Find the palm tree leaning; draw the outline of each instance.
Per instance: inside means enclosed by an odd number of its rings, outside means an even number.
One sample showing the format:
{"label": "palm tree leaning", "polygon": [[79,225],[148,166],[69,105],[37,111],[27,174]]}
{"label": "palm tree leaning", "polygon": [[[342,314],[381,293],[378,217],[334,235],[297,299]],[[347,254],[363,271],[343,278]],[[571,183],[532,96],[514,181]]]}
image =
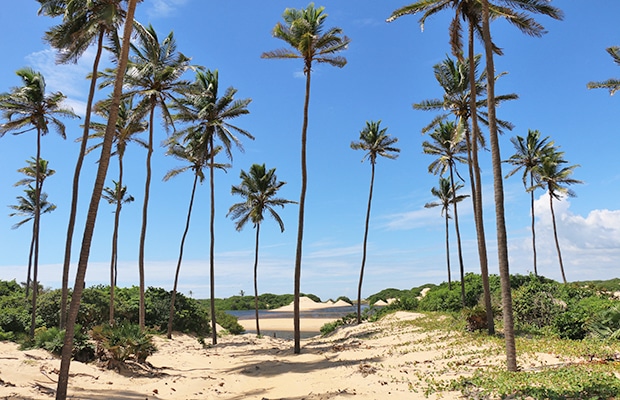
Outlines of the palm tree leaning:
{"label": "palm tree leaning", "polygon": [[[17,170],[19,172],[27,176],[15,183],[14,186],[29,186],[25,189],[26,197],[22,196],[18,197],[20,208],[10,207],[16,210],[17,214],[14,213],[9,216],[18,215],[27,215],[28,218],[13,226],[12,230],[36,217],[36,199],[32,183],[36,183],[36,176],[38,171],[40,179],[39,189],[41,192],[40,197],[41,201],[40,214],[53,211],[57,206],[47,202],[47,195],[42,192],[44,181],[50,176],[54,175],[56,171],[48,168],[48,161],[43,159],[39,159],[39,166],[37,170],[36,159],[32,158],[31,160],[26,160],[28,165]],[[33,230],[29,252],[29,256],[26,286],[26,298],[29,298],[29,293],[31,278],[31,274],[35,249],[35,245],[38,241],[38,233],[34,229],[33,223]],[[35,271],[35,276],[34,280],[37,281],[38,267]],[[36,311],[35,306],[32,311]]]}
{"label": "palm tree leaning", "polygon": [[66,308],[68,296],[68,285],[72,242],[76,218],[79,186],[79,179],[85,154],[88,135],[100,60],[103,49],[104,38],[118,39],[118,29],[125,20],[126,12],[121,5],[128,0],[36,0],[42,5],[37,13],[53,17],[62,16],[64,22],[53,27],[45,33],[45,40],[59,51],[57,62],[62,63],[77,62],[80,56],[96,41],[96,52],[92,68],[90,85],[85,114],[84,127],[81,144],[74,172],[72,195],[65,248],[62,279],[60,327],[64,327],[66,320]]}
{"label": "palm tree leaning", "polygon": [[[460,177],[456,168],[456,162],[466,163],[467,159],[460,155],[466,152],[467,146],[464,140],[464,132],[462,127],[451,121],[447,122],[440,122],[439,125],[430,135],[434,142],[424,141],[422,145],[424,153],[438,157],[427,167],[430,173],[443,175],[448,171],[451,184],[451,192],[456,194],[455,174]],[[460,273],[461,298],[463,307],[465,307],[465,294],[464,269],[459,224],[457,201],[453,203],[456,236]],[[449,288],[451,291],[450,272],[448,269],[448,278]]]}
{"label": "palm tree leaning", "polygon": [[[36,133],[36,150],[35,165],[39,166],[41,158],[41,137],[49,132],[50,126],[56,130],[62,137],[66,138],[66,128],[60,118],[73,118],[77,117],[72,110],[64,107],[62,103],[66,96],[59,92],[47,94],[45,80],[42,74],[29,68],[22,68],[15,73],[22,79],[23,86],[13,88],[10,93],[0,94],[0,109],[6,122],[0,125],[0,136],[12,131],[16,136],[35,129]],[[33,270],[35,275],[38,269],[39,223],[40,212],[39,202],[41,190],[41,170],[37,166],[35,176],[35,214],[33,223],[35,235]],[[33,320],[30,331],[30,337],[34,337],[34,318],[37,295],[37,285],[33,291]]]}
{"label": "palm tree leaning", "polygon": [[[127,88],[125,95],[129,97],[137,96],[141,99],[135,106],[135,111],[139,114],[148,115],[148,134],[146,164],[146,173],[138,260],[140,301],[139,312],[139,324],[142,330],[145,326],[145,273],[144,269],[146,237],[151,176],[151,161],[154,145],[154,120],[156,108],[160,110],[166,129],[174,125],[167,103],[178,101],[176,95],[181,93],[189,87],[189,82],[181,79],[182,75],[193,67],[190,63],[191,59],[176,50],[176,42],[172,31],[160,42],[157,33],[151,25],[145,27],[138,22],[134,22],[137,38],[136,43],[131,45],[133,54],[129,61],[125,79],[125,84]],[[107,86],[114,82],[114,76],[113,71],[106,71],[106,79],[101,86]]]}
{"label": "palm tree leaning", "polygon": [[255,314],[257,335],[261,336],[260,331],[258,305],[258,287],[257,280],[260,226],[264,219],[264,215],[266,211],[279,225],[281,232],[284,232],[284,223],[274,207],[278,206],[283,208],[285,204],[297,203],[293,201],[277,197],[278,191],[286,182],[278,181],[274,168],[267,170],[264,164],[253,164],[248,173],[242,170],[240,174],[241,184],[231,187],[231,193],[243,197],[245,201],[233,204],[230,208],[228,214],[235,223],[236,230],[241,231],[250,220],[256,229],[254,269]]}
{"label": "palm tree leaning", "polygon": [[[439,199],[435,202],[426,203],[423,207],[428,208],[441,207],[441,214],[445,219],[445,230],[446,252],[446,262],[449,280],[450,282],[450,257],[449,234],[449,219],[451,218],[449,213],[450,205],[460,202],[469,196],[465,195],[456,195],[457,191],[463,188],[464,185],[460,183],[452,184],[449,178],[446,178],[440,175],[439,182],[439,187],[435,187],[431,188],[431,194]],[[460,280],[464,281],[463,275]]]}
{"label": "palm tree leaning", "polygon": [[[167,335],[168,339],[172,339],[172,335],[173,321],[175,313],[175,306],[178,284],[184,249],[185,241],[189,230],[196,189],[198,181],[202,184],[205,178],[202,168],[206,167],[209,156],[204,150],[205,142],[199,132],[192,127],[179,132],[166,141],[168,149],[166,154],[182,161],[186,161],[190,164],[182,167],[175,168],[167,172],[162,180],[166,181],[190,169],[194,172],[194,176],[186,221],[180,244],[179,255],[175,273],[175,277],[171,296],[171,300],[167,330]],[[229,165],[222,165],[218,164],[217,167],[224,169]],[[222,149],[218,147],[216,153]]]}
{"label": "palm tree leaning", "polygon": [[555,151],[545,157],[542,161],[534,170],[534,175],[537,182],[537,186],[546,188],[549,196],[549,202],[552,219],[554,237],[556,246],[563,283],[567,283],[557,232],[557,228],[555,214],[553,206],[553,199],[560,200],[565,196],[572,197],[576,196],[574,192],[566,186],[583,183],[582,181],[570,177],[575,169],[580,165],[574,165],[562,167],[566,162],[563,158],[563,152]]}
{"label": "palm tree leaning", "polygon": [[93,234],[99,205],[105,181],[109,163],[122,92],[124,77],[127,66],[131,36],[135,11],[138,0],[128,0],[127,17],[123,32],[122,45],[117,60],[117,71],[110,107],[110,112],[100,156],[96,176],[87,214],[76,274],[74,288],[71,298],[62,350],[56,395],[56,400],[65,400],[67,396],[70,364],[72,356],[73,342],[75,331],[75,325],[83,291]]}
{"label": "palm tree leaning", "polygon": [[[124,200],[126,186],[123,184],[124,174],[124,156],[128,143],[136,143],[142,147],[147,148],[147,143],[135,135],[143,132],[147,130],[148,124],[142,118],[141,110],[134,110],[132,96],[122,99],[119,107],[113,142],[114,149],[111,154],[118,156],[118,181],[113,181],[115,186],[114,192],[118,197],[115,201],[110,203],[117,205],[114,214],[114,226],[112,242],[112,252],[110,270],[110,277],[111,281],[110,292],[110,311],[109,316],[110,324],[114,323],[114,307],[115,289],[117,278],[117,261],[118,233],[121,211]],[[95,106],[95,113],[106,120],[109,119],[111,99],[98,102]],[[91,128],[95,131],[87,137],[90,139],[103,139],[106,131],[106,124],[95,122],[91,122]],[[87,148],[86,153],[89,153],[96,149],[101,147],[103,142],[99,142]]]}
{"label": "palm tree leaning", "polygon": [[[620,88],[620,79],[616,78],[611,78],[605,81],[595,82],[590,82],[586,85],[588,89],[593,89],[598,88],[609,89],[610,95],[614,95]],[[620,67],[620,46],[613,46],[606,49],[606,50],[610,55],[615,63]]]}
{"label": "palm tree leaning", "polygon": [[271,59],[301,59],[304,65],[303,71],[306,78],[304,107],[301,138],[301,190],[299,204],[299,211],[294,280],[294,354],[300,354],[300,317],[299,310],[302,250],[306,191],[307,183],[306,149],[311,79],[311,75],[313,63],[324,63],[341,68],[346,65],[346,59],[336,54],[346,49],[350,41],[342,32],[341,28],[333,27],[324,32],[324,23],[327,15],[324,11],[324,7],[315,8],[312,2],[304,9],[286,8],[283,14],[284,23],[278,22],[271,32],[273,36],[286,42],[290,47],[262,53],[261,57]]}
{"label": "palm tree leaning", "polygon": [[375,167],[378,155],[390,159],[397,159],[400,149],[393,146],[398,142],[398,139],[390,136],[387,132],[387,128],[380,129],[381,120],[378,121],[367,121],[364,129],[360,131],[358,142],[352,142],[350,147],[355,150],[364,150],[366,153],[361,161],[368,159],[371,165],[371,177],[370,181],[368,202],[366,214],[362,258],[360,272],[360,277],[358,286],[357,309],[357,323],[361,324],[361,293],[367,253],[367,243],[371,208],[375,174]]}
{"label": "palm tree leaning", "polygon": [[114,325],[114,309],[115,289],[117,281],[118,271],[118,249],[118,237],[120,222],[120,213],[123,205],[134,201],[135,199],[127,193],[127,186],[123,186],[118,182],[113,180],[113,187],[106,187],[103,189],[102,198],[110,204],[115,206],[114,217],[114,225],[112,239],[112,246],[110,266],[110,290],[109,313],[109,324]]}
{"label": "palm tree leaning", "polygon": [[228,158],[232,161],[232,145],[243,151],[242,143],[233,132],[236,132],[250,139],[255,139],[249,132],[228,121],[249,113],[247,107],[252,99],[234,99],[238,90],[229,86],[221,97],[218,92],[219,82],[219,74],[217,70],[213,71],[209,70],[203,71],[198,70],[196,74],[195,81],[184,94],[178,105],[179,111],[175,116],[175,120],[191,124],[190,132],[197,137],[198,146],[202,149],[210,170],[210,308],[213,345],[217,343],[215,307],[214,249],[215,243],[215,202],[214,169],[219,167],[215,162],[215,156],[218,151],[215,145],[215,140],[219,141]]}
{"label": "palm tree leaning", "polygon": [[528,130],[528,134],[526,138],[519,136],[514,137],[510,139],[515,149],[515,153],[505,162],[514,166],[514,169],[509,172],[505,178],[510,177],[523,168],[522,182],[525,188],[530,194],[532,243],[533,253],[533,266],[535,276],[538,276],[537,265],[535,222],[534,195],[534,172],[542,163],[544,158],[548,156],[555,151],[553,141],[549,142],[549,136],[541,139],[539,130]]}

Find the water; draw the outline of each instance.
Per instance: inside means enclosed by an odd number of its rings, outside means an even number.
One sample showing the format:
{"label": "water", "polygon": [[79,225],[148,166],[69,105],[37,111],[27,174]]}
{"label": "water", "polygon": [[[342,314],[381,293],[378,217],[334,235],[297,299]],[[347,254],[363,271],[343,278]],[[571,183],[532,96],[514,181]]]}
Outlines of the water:
{"label": "water", "polygon": [[[346,306],[344,307],[332,307],[313,310],[306,310],[300,311],[300,318],[324,318],[337,320],[349,314],[358,312],[356,306]],[[293,319],[293,311],[288,311],[259,310],[259,320],[274,318],[280,318]],[[265,336],[271,336],[286,339],[293,339],[293,330],[279,331],[261,329],[261,334]],[[231,315],[235,316],[240,320],[255,319],[255,310],[231,310],[226,312]],[[299,333],[302,339],[319,335],[320,331],[303,331]],[[256,329],[252,330],[246,330],[246,333],[256,333]],[[362,311],[369,306],[362,305]]]}

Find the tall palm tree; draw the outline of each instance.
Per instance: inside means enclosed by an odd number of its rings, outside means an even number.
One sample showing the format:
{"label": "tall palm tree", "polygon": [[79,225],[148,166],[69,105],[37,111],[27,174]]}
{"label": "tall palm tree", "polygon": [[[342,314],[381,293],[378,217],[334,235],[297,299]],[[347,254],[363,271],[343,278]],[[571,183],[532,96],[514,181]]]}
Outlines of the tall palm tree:
{"label": "tall palm tree", "polygon": [[[43,184],[46,178],[55,174],[55,170],[48,168],[49,162],[43,159],[39,159],[38,168],[36,159],[34,157],[26,161],[28,165],[17,170],[18,172],[27,176],[15,183],[14,186],[22,186],[27,185],[30,189],[33,182],[36,184],[37,171],[39,174],[39,189],[42,190]],[[26,286],[26,299],[29,296],[30,282],[33,260],[35,242],[38,242],[38,233],[33,230],[33,234],[30,246]],[[34,193],[30,194],[27,189],[26,191],[29,200],[33,200],[32,205],[36,205],[36,198]],[[33,207],[32,218],[35,219],[35,210]],[[43,194],[41,194],[41,198],[43,199]],[[54,210],[56,207],[54,204]]]}
{"label": "tall palm tree", "polygon": [[[460,155],[466,152],[467,146],[464,140],[464,133],[462,127],[451,121],[449,122],[440,122],[439,125],[430,135],[434,142],[424,141],[422,145],[424,153],[438,157],[427,167],[430,173],[443,175],[448,171],[452,193],[456,193],[456,186],[454,176],[459,174],[456,168],[456,162],[467,163],[467,159]],[[460,272],[461,299],[464,308],[465,302],[464,269],[459,224],[457,202],[453,202],[456,237]],[[451,291],[450,273],[448,277],[449,288]]]}
{"label": "tall palm tree", "polygon": [[241,184],[231,187],[231,193],[243,197],[245,201],[233,204],[230,208],[228,213],[235,222],[236,231],[241,231],[250,220],[256,229],[254,271],[255,312],[257,336],[260,336],[258,304],[258,288],[257,281],[258,261],[260,228],[266,211],[279,225],[281,232],[284,232],[284,223],[274,207],[278,206],[283,208],[286,204],[297,203],[293,201],[277,197],[278,191],[286,182],[278,181],[274,168],[267,170],[264,164],[253,164],[248,173],[242,170],[240,174]]}
{"label": "tall palm tree", "polygon": [[[35,165],[39,165],[41,158],[41,137],[49,132],[50,127],[54,128],[62,137],[66,138],[66,127],[60,118],[73,118],[77,117],[72,110],[64,107],[62,103],[66,96],[59,92],[46,94],[45,80],[42,74],[29,68],[22,68],[16,72],[23,82],[23,86],[14,88],[8,93],[0,94],[0,109],[6,122],[0,125],[0,137],[11,130],[16,136],[32,130],[36,131],[36,152]],[[39,225],[39,203],[41,188],[41,168],[35,168],[35,195],[36,209],[33,223],[35,235],[33,270],[35,275],[38,269]],[[33,290],[33,317],[37,296],[37,290]],[[30,330],[30,336],[34,338],[34,321]]]}
{"label": "tall palm tree", "polygon": [[526,138],[519,136],[514,137],[510,139],[515,149],[515,153],[506,162],[514,166],[514,169],[509,172],[505,178],[510,177],[523,168],[522,181],[526,191],[530,192],[531,218],[532,241],[534,274],[538,277],[537,266],[536,239],[535,229],[534,188],[534,173],[536,168],[542,164],[544,158],[555,151],[553,141],[549,142],[549,136],[541,139],[539,130],[528,130],[528,134]]}
{"label": "tall palm tree", "polygon": [[73,342],[75,331],[75,324],[82,296],[96,218],[108,168],[120,103],[128,57],[135,10],[138,0],[128,0],[127,14],[123,32],[122,43],[118,57],[117,73],[114,85],[110,109],[110,113],[103,143],[96,176],[87,214],[76,274],[74,288],[71,299],[67,320],[56,393],[56,400],[66,400],[70,365],[72,356]]}
{"label": "tall palm tree", "polygon": [[128,0],[37,0],[40,4],[39,15],[47,15],[53,17],[62,16],[62,23],[51,28],[45,34],[45,39],[55,48],[59,50],[57,61],[61,63],[76,62],[81,56],[92,44],[96,42],[96,52],[92,68],[89,92],[86,107],[84,127],[80,148],[74,172],[72,195],[64,254],[61,299],[60,328],[64,327],[66,319],[66,307],[68,296],[68,284],[72,243],[76,218],[79,187],[79,179],[85,154],[99,67],[104,41],[106,37],[116,40],[118,36],[117,31],[125,20],[126,12],[122,5]]}
{"label": "tall palm tree", "polygon": [[[151,177],[151,161],[154,144],[154,121],[156,108],[160,110],[166,129],[174,125],[167,103],[177,101],[176,95],[186,90],[189,85],[188,81],[181,79],[183,74],[194,67],[190,64],[191,59],[177,51],[176,41],[172,31],[160,42],[155,29],[150,25],[146,27],[134,21],[137,38],[136,43],[131,43],[132,55],[129,61],[125,79],[126,91],[125,96],[140,96],[140,101],[134,106],[138,114],[148,114],[148,134],[146,164],[146,172],[138,262],[140,302],[139,311],[139,325],[143,330],[145,326],[145,279],[144,264]],[[106,71],[106,79],[101,86],[106,86],[114,82],[113,71]]]}
{"label": "tall palm tree", "polygon": [[[452,184],[449,178],[446,178],[440,175],[439,182],[439,187],[435,187],[431,188],[431,192],[439,201],[427,203],[423,207],[428,208],[441,207],[441,214],[445,219],[446,260],[446,264],[448,273],[448,279],[450,283],[450,257],[449,234],[449,219],[451,218],[449,213],[450,205],[455,204],[462,201],[469,196],[465,195],[456,195],[457,191],[463,188],[464,185],[460,183]],[[463,277],[460,278],[463,282]]]}
{"label": "tall palm tree", "polygon": [[234,99],[237,91],[234,87],[227,88],[221,97],[218,92],[219,82],[219,75],[217,70],[213,71],[209,70],[203,71],[198,70],[196,74],[195,81],[181,99],[179,105],[179,112],[174,119],[192,124],[191,133],[200,136],[199,143],[207,158],[210,171],[210,308],[212,327],[212,340],[213,344],[217,343],[215,308],[214,251],[215,247],[215,232],[214,228],[215,208],[214,169],[218,167],[215,163],[215,156],[217,152],[215,140],[219,141],[228,158],[232,160],[232,147],[233,143],[242,152],[243,148],[241,141],[234,133],[234,131],[250,139],[255,139],[249,132],[229,122],[230,120],[249,113],[247,107],[252,99]]}
{"label": "tall palm tree", "polygon": [[[25,218],[12,226],[12,229],[16,229],[35,218],[36,212],[36,205],[37,201],[35,195],[35,189],[29,184],[25,190],[24,188],[25,196],[17,196],[17,205],[9,205],[15,212],[9,214],[10,217],[17,216],[21,216]],[[26,290],[26,300],[29,296],[29,291],[31,286],[31,270],[34,250],[35,238],[35,233],[33,229],[29,251],[27,280],[25,284]],[[47,201],[47,194],[42,191],[39,201],[40,214],[50,213],[56,209],[57,206]]]}
{"label": "tall palm tree", "polygon": [[584,183],[581,181],[570,177],[575,169],[580,165],[563,166],[566,162],[563,158],[563,152],[556,151],[544,157],[541,163],[534,168],[534,175],[538,186],[546,188],[549,196],[549,202],[552,219],[554,236],[563,282],[567,284],[559,242],[555,214],[553,206],[553,199],[560,200],[565,196],[572,197],[576,196],[574,192],[567,187],[571,185]]}
{"label": "tall palm tree", "polygon": [[[487,73],[477,74],[480,57],[476,56],[469,60],[459,61],[459,59],[454,60],[449,57],[434,66],[434,75],[444,92],[442,99],[429,99],[413,105],[414,109],[440,111],[441,113],[423,129],[423,133],[438,126],[439,122],[447,118],[451,113],[456,117],[457,123],[464,131],[468,157],[468,168],[472,198],[472,203],[476,227],[478,250],[483,288],[483,293],[487,319],[488,334],[494,334],[494,317],[492,309],[490,287],[488,275],[488,260],[486,246],[486,238],[483,221],[482,198],[480,169],[478,161],[478,144],[484,147],[484,140],[478,129],[478,120],[487,125],[487,113],[482,110],[486,104],[484,79]],[[503,101],[512,100],[519,97],[515,94],[508,94],[497,97]],[[502,128],[512,129],[510,122],[500,121]]]}
{"label": "tall palm tree", "polygon": [[114,225],[112,239],[112,248],[110,266],[110,285],[109,320],[110,325],[114,325],[114,307],[115,289],[117,281],[118,267],[118,258],[117,254],[118,242],[118,235],[120,223],[120,213],[123,205],[134,201],[135,199],[127,193],[127,187],[118,182],[113,180],[114,188],[108,187],[103,188],[102,198],[110,204],[115,206],[114,216]]}
{"label": "tall palm tree", "polygon": [[[162,180],[166,181],[190,169],[194,172],[194,177],[188,209],[185,227],[181,238],[178,261],[175,272],[175,277],[172,291],[167,330],[167,335],[168,339],[172,339],[173,318],[174,320],[176,296],[180,272],[183,256],[185,242],[189,229],[196,189],[198,181],[202,184],[205,178],[203,170],[208,165],[209,155],[203,150],[206,144],[200,132],[193,127],[187,129],[179,132],[166,141],[168,148],[166,154],[182,161],[188,162],[188,165],[181,167],[175,168],[167,172]],[[218,168],[225,169],[229,167],[228,165],[216,164]],[[218,152],[222,149],[218,147],[214,150]]]}
{"label": "tall palm tree", "polygon": [[[587,85],[588,89],[601,88],[610,90],[610,95],[612,95],[620,89],[620,79],[616,78],[611,78],[605,81],[595,82],[589,82]],[[620,66],[620,46],[614,46],[606,48],[606,50],[610,55],[615,63]]]}
{"label": "tall palm tree", "polygon": [[306,149],[312,65],[316,63],[324,63],[341,68],[346,65],[346,58],[336,55],[346,49],[350,41],[342,32],[341,28],[333,27],[324,32],[324,23],[327,16],[323,7],[314,8],[314,3],[310,3],[305,9],[286,8],[283,14],[284,23],[278,22],[272,32],[273,36],[286,42],[290,47],[262,53],[261,58],[289,59],[293,58],[302,60],[304,65],[303,71],[306,78],[304,106],[301,139],[301,190],[299,204],[299,214],[294,279],[294,354],[300,354],[300,316],[299,311],[302,250],[305,204],[307,184]]}
{"label": "tall palm tree", "polygon": [[[104,191],[108,196],[112,193],[119,197],[112,201],[104,196],[109,203],[117,205],[114,214],[114,228],[112,242],[112,252],[110,270],[111,285],[110,290],[110,324],[114,323],[114,305],[115,289],[117,278],[117,265],[118,231],[122,206],[125,202],[126,187],[123,183],[124,175],[124,157],[127,145],[132,142],[146,148],[148,144],[136,135],[147,130],[148,124],[142,120],[143,115],[133,109],[133,97],[125,97],[120,103],[113,141],[114,149],[111,154],[118,156],[118,181],[113,181],[115,186],[110,193],[106,187]],[[91,122],[91,128],[95,131],[88,136],[88,140],[96,139],[103,140],[106,130],[106,124],[95,122]],[[110,99],[95,104],[95,113],[105,119],[110,116]],[[102,141],[87,148],[86,152],[89,153],[103,145]],[[131,202],[135,199],[131,196]]]}
{"label": "tall palm tree", "polygon": [[[468,23],[468,51],[470,96],[469,96],[472,139],[467,139],[470,169],[470,178],[472,190],[472,199],[483,285],[489,335],[494,333],[494,324],[491,306],[490,291],[488,276],[488,262],[483,218],[481,174],[478,159],[478,139],[482,137],[478,127],[477,96],[477,85],[475,77],[475,61],[474,38],[476,34],[484,43],[482,0],[418,0],[417,2],[394,11],[388,21],[392,21],[402,16],[424,12],[419,24],[423,29],[426,18],[448,8],[454,9],[455,15],[449,28],[450,45],[454,56],[463,62],[462,35],[461,19]],[[537,37],[545,33],[544,27],[528,15],[528,13],[539,13],[558,19],[563,18],[560,10],[550,5],[546,1],[534,0],[498,0],[495,2],[485,1],[488,19],[503,18],[526,34]],[[502,55],[501,49],[489,39],[489,50]],[[493,76],[494,72],[489,75]]]}
{"label": "tall palm tree", "polygon": [[371,165],[371,176],[367,209],[366,214],[362,258],[358,288],[357,307],[357,323],[361,324],[361,293],[365,266],[367,253],[367,243],[371,208],[375,174],[375,166],[378,155],[390,159],[397,159],[400,149],[393,146],[398,142],[398,139],[390,136],[387,132],[387,128],[380,129],[381,120],[378,121],[367,121],[364,129],[360,131],[358,142],[352,142],[350,146],[355,150],[364,150],[366,153],[361,161],[368,159]]}

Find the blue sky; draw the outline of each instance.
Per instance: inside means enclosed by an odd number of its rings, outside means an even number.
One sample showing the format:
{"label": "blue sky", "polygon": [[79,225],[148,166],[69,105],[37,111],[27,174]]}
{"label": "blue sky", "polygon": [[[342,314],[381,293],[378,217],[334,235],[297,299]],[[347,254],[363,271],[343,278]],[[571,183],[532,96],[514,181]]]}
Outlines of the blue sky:
{"label": "blue sky", "polygon": [[[379,120],[398,141],[401,153],[397,160],[380,159],[377,165],[363,297],[389,287],[406,289],[429,282],[440,283],[446,279],[443,219],[438,208],[424,209],[439,178],[426,172],[432,158],[422,153],[421,143],[428,138],[419,132],[436,114],[412,110],[412,103],[442,96],[431,69],[450,52],[447,34],[450,12],[431,18],[421,33],[416,16],[407,16],[387,25],[389,13],[408,2],[361,0],[354,2],[326,0],[327,27],[339,26],[352,42],[343,54],[349,63],[342,69],[321,65],[313,69],[308,140],[309,187],[307,195],[301,290],[328,299],[343,295],[356,297],[361,259],[364,220],[371,166],[361,162],[364,153],[349,149],[368,120]],[[512,122],[516,128],[499,139],[504,160],[514,152],[509,138],[536,128],[557,143],[571,164],[581,164],[573,176],[585,182],[573,188],[578,196],[555,204],[560,242],[568,280],[617,278],[620,258],[619,159],[613,149],[619,133],[617,121],[620,99],[602,90],[587,90],[586,83],[620,76],[620,71],[604,49],[620,43],[617,25],[620,3],[614,0],[592,2],[554,1],[565,13],[564,22],[538,17],[549,32],[542,38],[529,38],[502,22],[492,24],[494,38],[506,55],[495,59],[497,72],[509,72],[497,82],[497,93],[517,93],[520,98],[498,108],[498,117]],[[255,141],[243,140],[245,152],[234,151],[231,170],[216,172],[216,297],[252,292],[254,233],[251,225],[238,233],[226,215],[230,205],[241,200],[230,195],[230,186],[239,182],[239,172],[258,162],[277,170],[278,179],[288,182],[279,193],[286,198],[298,201],[300,184],[300,145],[304,84],[300,60],[261,60],[260,53],[285,46],[270,34],[286,7],[306,7],[307,2],[274,0],[267,2],[250,1],[152,0],[138,4],[137,20],[152,24],[162,38],[173,30],[179,50],[199,65],[219,70],[220,87],[235,86],[239,98],[251,98],[250,113],[234,122],[257,137]],[[7,3],[0,17],[1,32],[0,93],[21,84],[14,71],[26,65],[44,73],[49,91],[62,91],[75,111],[83,116],[93,51],[88,51],[77,65],[54,65],[55,52],[41,39],[45,30],[59,21],[37,16],[38,2],[31,0]],[[161,177],[180,162],[164,157],[164,148],[155,148],[146,251],[146,285],[171,288],[191,187],[191,173],[163,183]],[[68,120],[66,141],[53,132],[44,137],[42,155],[57,172],[44,187],[57,210],[41,219],[40,281],[46,286],[59,288],[74,166],[78,150],[79,120]],[[0,278],[25,281],[30,228],[10,229],[17,219],[7,217],[22,189],[13,187],[26,160],[35,154],[35,134],[18,135],[6,134],[0,141],[0,204],[6,208],[0,215]],[[262,227],[259,269],[259,292],[292,293],[298,207],[291,204],[279,212],[287,228],[283,234],[269,218]],[[127,150],[125,183],[136,201],[123,208],[119,252],[119,285],[137,285],[137,264],[144,175],[145,151],[134,148]],[[209,213],[207,182],[198,191],[181,273],[180,290],[200,298],[208,297]],[[504,181],[511,273],[532,272],[529,199],[519,175]],[[86,280],[87,285],[107,283],[113,222],[112,205],[101,203]],[[535,191],[540,274],[561,280],[553,239],[547,196],[541,190]],[[481,153],[484,193],[484,210],[491,273],[497,273],[492,176],[489,151]],[[471,202],[465,201],[459,209],[466,272],[479,272]],[[82,176],[73,260],[77,257],[98,155],[88,156]],[[455,236],[451,229],[453,277],[458,276]],[[164,140],[166,134],[160,122],[156,127],[156,141]],[[108,186],[118,173],[113,159],[107,180]]]}

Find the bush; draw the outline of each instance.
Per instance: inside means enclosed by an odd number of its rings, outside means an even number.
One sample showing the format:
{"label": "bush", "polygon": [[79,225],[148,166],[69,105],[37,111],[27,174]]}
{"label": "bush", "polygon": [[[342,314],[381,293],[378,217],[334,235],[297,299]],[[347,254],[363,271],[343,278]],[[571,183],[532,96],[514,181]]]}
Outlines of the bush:
{"label": "bush", "polygon": [[244,332],[244,328],[238,322],[238,318],[229,314],[224,311],[220,310],[216,310],[216,322],[230,333],[233,334],[240,334]]}
{"label": "bush", "polygon": [[[24,343],[23,347],[28,347],[41,348],[57,355],[61,355],[64,346],[65,330],[60,330],[56,327],[47,328],[43,326],[36,329],[34,339]],[[76,323],[73,344],[72,358],[81,362],[87,362],[94,359],[94,347],[87,335],[83,333],[80,325]]]}
{"label": "bush", "polygon": [[0,298],[0,330],[7,332],[12,332],[15,334],[24,333],[28,332],[30,325],[30,305],[24,297],[24,294],[20,292],[16,292]]}
{"label": "bush", "polygon": [[561,301],[557,298],[558,284],[550,283],[543,283],[536,279],[532,279],[526,284],[513,291],[513,310],[515,315],[515,319],[518,324],[529,325],[539,328],[553,325],[555,318],[566,309],[566,304]]}
{"label": "bush", "polygon": [[93,328],[92,332],[92,336],[96,343],[96,355],[99,360],[107,362],[109,368],[119,368],[126,360],[132,360],[140,363],[144,363],[147,357],[153,354],[157,350],[152,340],[152,336],[142,331],[138,324],[123,323],[114,326],[106,325],[100,325]]}

